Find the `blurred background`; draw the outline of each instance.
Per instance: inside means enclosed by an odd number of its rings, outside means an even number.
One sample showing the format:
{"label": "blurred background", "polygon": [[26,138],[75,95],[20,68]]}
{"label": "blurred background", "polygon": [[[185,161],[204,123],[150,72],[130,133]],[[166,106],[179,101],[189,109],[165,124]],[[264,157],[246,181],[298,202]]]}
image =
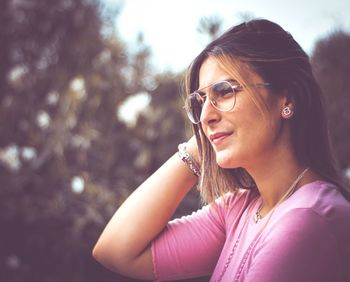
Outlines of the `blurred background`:
{"label": "blurred background", "polygon": [[[124,1],[100,0],[0,0],[0,235],[0,281],[59,282],[135,281],[110,272],[97,264],[91,257],[91,250],[106,223],[118,207],[135,188],[177,150],[177,145],[191,136],[191,129],[182,109],[182,82],[185,69],[198,52],[227,28],[244,20],[256,17],[264,17],[277,22],[290,32],[310,55],[316,76],[326,96],[331,134],[336,156],[344,175],[350,179],[350,19],[345,13],[350,11],[350,3],[346,1],[332,1],[331,6],[324,1],[291,1],[282,4],[278,0],[257,1],[171,0],[155,1],[128,0]],[[182,216],[200,207],[198,194],[193,190],[178,209],[174,217]]]}

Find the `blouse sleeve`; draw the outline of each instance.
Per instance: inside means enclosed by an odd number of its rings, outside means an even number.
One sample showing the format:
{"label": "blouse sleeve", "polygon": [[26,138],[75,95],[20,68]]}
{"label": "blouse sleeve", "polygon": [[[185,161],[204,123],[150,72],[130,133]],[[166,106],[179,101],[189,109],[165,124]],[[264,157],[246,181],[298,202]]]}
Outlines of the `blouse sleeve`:
{"label": "blouse sleeve", "polygon": [[336,239],[325,218],[316,213],[311,209],[304,209],[300,208],[292,211],[285,215],[282,222],[277,222],[275,227],[271,229],[269,233],[257,249],[252,259],[252,265],[247,276],[246,281],[257,281],[264,282],[279,281],[283,282],[302,281],[344,281],[342,277],[339,258],[339,253]]}
{"label": "blouse sleeve", "polygon": [[[230,205],[240,197],[235,194],[230,194],[218,199],[215,204],[208,205],[190,215],[171,221],[152,243],[151,247],[155,277],[157,281],[184,279],[188,278],[206,276],[212,273],[225,243],[226,233],[225,219],[227,211],[227,202],[230,201]],[[235,200],[231,199],[235,196]]]}

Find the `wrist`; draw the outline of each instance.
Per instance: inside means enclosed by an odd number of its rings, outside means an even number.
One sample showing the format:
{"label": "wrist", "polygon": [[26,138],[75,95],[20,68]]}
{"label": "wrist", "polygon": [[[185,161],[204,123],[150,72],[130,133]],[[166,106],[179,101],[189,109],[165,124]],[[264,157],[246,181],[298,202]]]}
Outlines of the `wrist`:
{"label": "wrist", "polygon": [[192,172],[192,173],[198,177],[200,176],[200,167],[196,161],[190,153],[188,152],[187,148],[187,144],[186,142],[184,143],[179,144],[178,149],[178,155],[183,162],[186,163],[189,168]]}
{"label": "wrist", "polygon": [[[186,151],[190,154],[191,158],[195,161],[196,164],[200,164],[200,159],[198,150],[197,141],[194,135],[187,141],[186,146]],[[201,166],[199,165],[198,165],[199,167]]]}

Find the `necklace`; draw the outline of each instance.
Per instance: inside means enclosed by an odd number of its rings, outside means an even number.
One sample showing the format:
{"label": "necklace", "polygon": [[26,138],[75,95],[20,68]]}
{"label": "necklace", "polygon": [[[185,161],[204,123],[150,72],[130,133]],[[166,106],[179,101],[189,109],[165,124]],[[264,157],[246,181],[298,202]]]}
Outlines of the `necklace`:
{"label": "necklace", "polygon": [[[291,196],[294,192],[296,186],[301,179],[309,169],[310,168],[306,168],[303,172],[299,174],[287,191],[281,198],[274,207],[275,207],[279,204],[284,200]],[[254,215],[254,219],[255,223],[258,223],[262,218],[262,217],[260,213],[263,208],[263,201],[260,206]]]}
{"label": "necklace", "polygon": [[[238,281],[241,273],[248,258],[250,253],[254,247],[256,242],[257,242],[262,234],[262,232],[264,228],[267,224],[273,213],[276,207],[284,200],[292,195],[296,186],[301,179],[309,169],[310,168],[306,168],[295,180],[284,195],[282,197],[272,209],[270,212],[269,218],[261,228],[259,233],[256,235],[254,239],[249,246],[245,254],[238,271],[235,276],[234,281]],[[229,255],[221,273],[219,277],[216,281],[217,282],[221,282],[225,273],[229,266],[234,254],[237,247],[240,241],[243,229],[244,228],[242,228],[234,245]],[[254,215],[254,219],[256,224],[261,218],[260,212],[262,209],[262,203],[258,210]],[[245,224],[246,226],[247,222],[246,220]],[[257,217],[258,219],[259,220],[255,220]]]}

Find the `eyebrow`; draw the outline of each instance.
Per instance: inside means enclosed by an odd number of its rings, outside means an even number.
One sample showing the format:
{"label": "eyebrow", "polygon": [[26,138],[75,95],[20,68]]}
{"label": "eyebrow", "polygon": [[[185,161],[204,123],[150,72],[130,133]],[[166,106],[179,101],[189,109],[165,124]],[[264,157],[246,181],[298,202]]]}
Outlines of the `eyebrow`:
{"label": "eyebrow", "polygon": [[226,79],[220,80],[206,86],[198,88],[198,89],[193,92],[203,93],[203,91],[201,91],[201,90],[209,87],[215,84],[226,81],[232,83],[234,83],[239,84],[237,80],[228,78],[229,79]]}

